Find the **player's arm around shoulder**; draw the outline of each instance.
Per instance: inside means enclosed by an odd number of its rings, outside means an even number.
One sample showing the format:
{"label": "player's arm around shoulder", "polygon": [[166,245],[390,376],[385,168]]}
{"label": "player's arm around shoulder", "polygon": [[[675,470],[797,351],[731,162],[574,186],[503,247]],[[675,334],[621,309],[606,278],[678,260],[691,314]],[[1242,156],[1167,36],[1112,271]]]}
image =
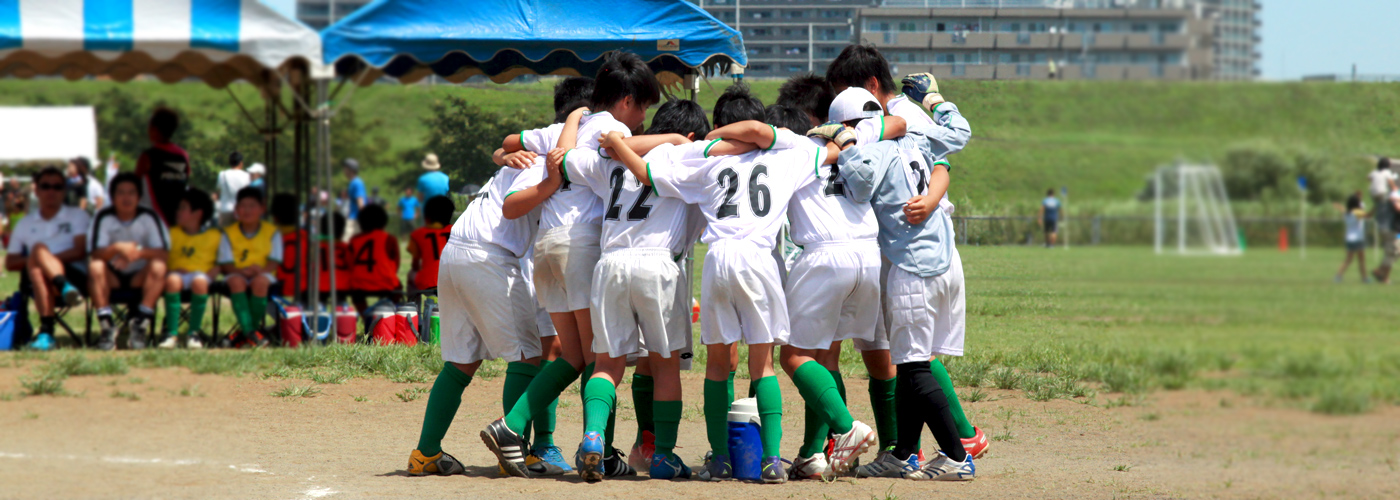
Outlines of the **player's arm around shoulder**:
{"label": "player's arm around shoulder", "polygon": [[558,165],[551,166],[546,162],[544,177],[540,182],[535,185],[512,191],[508,193],[502,203],[502,214],[504,218],[511,220],[517,219],[528,214],[550,197],[560,187],[562,180]]}
{"label": "player's arm around shoulder", "polygon": [[847,194],[856,202],[870,202],[874,195],[876,187],[890,169],[890,164],[893,160],[890,143],[877,143],[870,145],[849,147],[841,151],[837,160],[838,174],[843,180]]}

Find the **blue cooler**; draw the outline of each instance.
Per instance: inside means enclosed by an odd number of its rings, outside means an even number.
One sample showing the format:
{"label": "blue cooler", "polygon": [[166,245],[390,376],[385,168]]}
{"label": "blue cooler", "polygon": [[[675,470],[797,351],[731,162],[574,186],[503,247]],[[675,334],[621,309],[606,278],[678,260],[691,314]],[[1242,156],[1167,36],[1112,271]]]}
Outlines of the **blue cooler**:
{"label": "blue cooler", "polygon": [[728,451],[732,462],[734,478],[745,480],[759,480],[761,476],[761,463],[763,456],[763,450],[760,433],[760,419],[755,398],[745,398],[734,401],[728,414]]}

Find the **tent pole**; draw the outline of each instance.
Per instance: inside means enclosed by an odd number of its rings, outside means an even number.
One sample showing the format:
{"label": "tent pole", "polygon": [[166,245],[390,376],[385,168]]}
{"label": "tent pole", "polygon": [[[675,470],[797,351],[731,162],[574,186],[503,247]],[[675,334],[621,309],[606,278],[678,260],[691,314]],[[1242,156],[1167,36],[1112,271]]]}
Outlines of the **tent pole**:
{"label": "tent pole", "polygon": [[[330,128],[330,114],[331,110],[327,99],[328,80],[317,80],[318,122],[318,141],[320,145],[320,154],[319,163],[321,167],[323,179],[323,185],[330,202],[327,207],[327,219],[329,241],[327,245],[327,271],[329,275],[329,298],[328,309],[334,311],[338,304],[337,287],[336,245],[337,241],[334,233],[333,216],[330,212],[336,208],[334,202],[337,198],[332,191]],[[332,314],[332,320],[330,326],[330,336],[327,340],[334,341],[339,338],[336,323]]]}

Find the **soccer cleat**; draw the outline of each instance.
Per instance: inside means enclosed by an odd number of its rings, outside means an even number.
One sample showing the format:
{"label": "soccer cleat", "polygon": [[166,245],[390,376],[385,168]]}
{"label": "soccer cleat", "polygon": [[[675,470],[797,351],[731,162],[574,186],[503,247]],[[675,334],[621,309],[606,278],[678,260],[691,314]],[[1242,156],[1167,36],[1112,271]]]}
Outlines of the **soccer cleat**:
{"label": "soccer cleat", "polygon": [[869,426],[859,421],[854,421],[851,430],[845,433],[834,436],[834,443],[831,448],[830,455],[830,467],[835,475],[843,474],[851,468],[854,459],[876,445],[876,434]]}
{"label": "soccer cleat", "polygon": [[603,459],[604,476],[609,477],[634,476],[637,474],[635,469],[629,465],[628,461],[624,459],[625,455],[618,450],[614,448],[611,454]]}
{"label": "soccer cleat", "polygon": [[725,456],[715,455],[712,452],[707,454],[704,463],[704,469],[697,474],[695,478],[706,481],[725,481],[733,478],[733,472],[732,463],[729,457]]}
{"label": "soccer cleat", "polygon": [[916,471],[908,472],[904,474],[905,479],[931,481],[969,481],[975,479],[975,466],[970,455],[962,462],[953,461],[945,455],[940,453]]}
{"label": "soccer cleat", "polygon": [[689,479],[692,472],[690,468],[686,466],[680,457],[673,453],[663,455],[653,454],[652,460],[649,466],[649,476],[653,479]]}
{"label": "soccer cleat", "polygon": [[408,466],[408,473],[412,476],[422,476],[431,474],[443,476],[455,474],[461,474],[465,472],[463,465],[454,457],[441,451],[437,454],[430,457],[423,455],[420,451],[415,449],[411,453]]}
{"label": "soccer cleat", "polygon": [[507,471],[511,476],[524,477],[529,477],[525,462],[526,450],[525,441],[522,436],[510,430],[506,425],[503,418],[499,418],[491,423],[480,433],[480,437],[488,448],[497,456],[499,465]]}
{"label": "soccer cleat", "polygon": [[130,332],[128,340],[130,350],[143,350],[146,346],[146,341],[150,324],[150,319],[144,316],[138,315],[131,323]]}
{"label": "soccer cleat", "polygon": [[603,479],[605,470],[603,462],[605,450],[604,440],[600,433],[593,431],[585,433],[576,455],[576,460],[580,476],[587,482],[597,482]]}
{"label": "soccer cleat", "polygon": [[186,347],[190,349],[202,349],[204,346],[201,340],[201,335],[197,332],[189,334],[186,344]]}
{"label": "soccer cleat", "polygon": [[175,349],[179,347],[178,337],[175,335],[168,335],[164,340],[159,343],[157,347],[161,349]]}
{"label": "soccer cleat", "polygon": [[649,468],[652,464],[652,460],[655,449],[655,435],[650,431],[643,431],[639,442],[635,444],[631,451],[629,458],[629,465],[635,469],[640,469],[645,467]]}
{"label": "soccer cleat", "polygon": [[532,476],[561,475],[574,470],[566,462],[562,454],[562,450],[556,446],[551,445],[538,447],[532,450],[530,455],[526,459],[526,467]]}
{"label": "soccer cleat", "polygon": [[764,457],[761,462],[761,481],[766,484],[779,484],[787,482],[787,476],[782,459],[776,456]]}
{"label": "soccer cleat", "polygon": [[825,474],[830,470],[826,459],[826,455],[822,453],[817,453],[810,457],[798,457],[792,463],[792,467],[789,471],[789,479],[795,480],[808,479],[822,479]]}
{"label": "soccer cleat", "polygon": [[986,452],[989,446],[989,442],[986,436],[980,428],[974,426],[975,433],[974,437],[970,438],[961,439],[962,444],[967,454],[974,458],[981,458]]}
{"label": "soccer cleat", "polygon": [[890,449],[880,451],[875,460],[854,469],[858,478],[899,478],[919,470],[919,466],[909,463],[917,460],[917,456],[913,454],[906,460],[902,460],[895,457]]}
{"label": "soccer cleat", "polygon": [[45,332],[41,332],[26,346],[31,350],[44,351],[52,350],[55,344],[52,334]]}
{"label": "soccer cleat", "polygon": [[70,307],[78,305],[82,299],[81,293],[74,287],[71,284],[65,283],[61,291],[60,296],[62,301],[61,305]]}
{"label": "soccer cleat", "polygon": [[108,351],[114,350],[116,346],[116,331],[109,316],[108,318],[104,319],[99,318],[100,328],[100,334],[96,346],[99,350]]}

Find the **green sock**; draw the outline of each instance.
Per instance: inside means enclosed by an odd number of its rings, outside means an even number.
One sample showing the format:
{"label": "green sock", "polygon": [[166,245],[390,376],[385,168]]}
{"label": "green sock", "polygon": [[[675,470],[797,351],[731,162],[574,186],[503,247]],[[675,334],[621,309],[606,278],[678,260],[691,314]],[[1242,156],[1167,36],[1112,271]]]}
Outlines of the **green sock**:
{"label": "green sock", "polygon": [[522,396],[505,416],[505,422],[508,428],[514,432],[522,434],[535,415],[542,414],[579,375],[568,362],[556,363],[548,365],[533,379]]}
{"label": "green sock", "polygon": [[460,405],[462,393],[473,379],[450,363],[444,363],[443,368],[438,375],[429,395],[419,442],[416,449],[429,458],[441,452],[441,442],[447,432]]}
{"label": "green sock", "polygon": [[586,401],[586,395],[584,394],[584,390],[587,384],[591,379],[595,369],[595,363],[588,363],[583,368],[579,379],[580,381],[580,390],[581,402]]}
{"label": "green sock", "polygon": [[[540,373],[540,368],[524,362],[508,362],[502,392],[503,413],[509,412],[515,405],[533,380]],[[530,439],[531,426],[526,426],[525,430],[521,434],[528,443]]]}
{"label": "green sock", "polygon": [[792,378],[807,405],[815,409],[832,431],[839,434],[850,432],[853,420],[842,398],[830,371],[815,361],[808,361],[797,368]]}
{"label": "green sock", "polygon": [[250,295],[248,299],[249,312],[252,328],[255,329],[261,328],[265,319],[266,311],[268,300],[266,296],[261,297]]}
{"label": "green sock", "polygon": [[881,380],[871,378],[868,390],[876,423],[876,428],[880,449],[885,449],[893,445],[897,438],[895,399],[895,378]]}
{"label": "green sock", "polygon": [[643,432],[650,431],[655,435],[656,429],[654,418],[654,377],[634,373],[632,380],[632,392],[638,427],[635,444],[640,444],[643,440]]}
{"label": "green sock", "polygon": [[959,397],[955,391],[950,377],[945,366],[936,358],[930,361],[931,372],[943,391],[949,404],[949,409],[951,413],[960,438],[967,439],[975,436],[975,430],[966,416],[961,406]]}
{"label": "green sock", "polygon": [[[557,397],[549,403],[545,411],[533,417],[531,428],[532,426],[535,436],[532,443],[535,448],[550,446],[554,445],[553,437],[556,421],[558,399]],[[545,369],[548,365],[555,363],[563,363],[568,364],[566,360],[561,358],[551,361],[544,361],[541,365],[541,370]]]}
{"label": "green sock", "polygon": [[732,398],[732,373],[728,392],[726,392],[726,382],[706,379],[704,383],[704,412],[708,441],[715,456],[728,456],[728,442],[727,415]]}
{"label": "green sock", "polygon": [[655,421],[655,456],[662,456],[673,453],[678,436],[678,430],[683,408],[681,401],[658,401],[653,402]]}
{"label": "green sock", "polygon": [[804,404],[804,433],[803,442],[799,451],[799,456],[804,458],[811,457],[816,454],[824,451],[827,438],[830,433],[830,427],[826,424],[824,419],[811,404]]}
{"label": "green sock", "polygon": [[615,386],[608,380],[601,378],[592,378],[587,381],[584,390],[584,431],[602,433],[606,431],[608,418],[616,401],[616,393]]}
{"label": "green sock", "polygon": [[[736,372],[731,371],[728,375],[727,384],[726,388],[727,392],[728,401],[731,402],[735,400],[735,393],[734,384]],[[726,408],[725,412],[727,413],[728,409]],[[752,397],[752,394],[749,395]]]}
{"label": "green sock", "polygon": [[192,298],[190,309],[189,322],[189,332],[203,332],[203,322],[206,309],[210,296],[207,294],[194,294]]}
{"label": "green sock", "polygon": [[[180,320],[181,304],[180,293],[165,293],[164,298],[166,309],[166,330],[168,336],[177,336]],[[194,326],[191,324],[191,331],[194,331]]]}
{"label": "green sock", "polygon": [[779,384],[775,375],[757,379],[751,386],[756,394],[761,427],[760,432],[764,453],[764,457],[780,456],[780,448],[782,436],[782,396]]}
{"label": "green sock", "polygon": [[828,370],[834,380],[843,403],[848,401],[847,396],[846,389],[843,378],[839,370]]}
{"label": "green sock", "polygon": [[231,293],[230,297],[233,309],[241,330],[247,334],[253,332],[252,322],[249,309],[248,296],[246,293]]}

